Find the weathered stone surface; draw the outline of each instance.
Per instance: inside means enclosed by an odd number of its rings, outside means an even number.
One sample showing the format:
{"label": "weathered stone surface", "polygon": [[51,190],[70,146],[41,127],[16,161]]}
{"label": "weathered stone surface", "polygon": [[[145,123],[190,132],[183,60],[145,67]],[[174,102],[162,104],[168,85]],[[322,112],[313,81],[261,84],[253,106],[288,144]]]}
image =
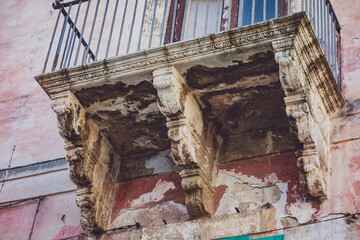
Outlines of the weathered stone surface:
{"label": "weathered stone surface", "polygon": [[328,156],[330,145],[329,139],[330,135],[330,117],[339,110],[343,106],[344,101],[334,79],[324,56],[320,50],[317,41],[310,41],[309,37],[314,33],[308,28],[309,22],[303,20],[298,29],[299,34],[280,40],[274,41],[273,46],[275,50],[275,58],[280,67],[280,81],[286,96],[285,98],[286,112],[290,120],[290,129],[293,135],[295,144],[297,148],[298,166],[300,170],[300,182],[304,191],[308,198],[319,198],[323,200],[327,196]]}
{"label": "weathered stone surface", "polygon": [[220,155],[219,156],[219,160],[221,163],[228,162],[241,159],[274,153],[278,153],[282,152],[291,151],[295,149],[294,145],[293,140],[290,134],[288,125],[279,128],[261,129],[259,130],[244,132],[235,135],[231,135],[223,137],[223,142]]}
{"label": "weathered stone surface", "polygon": [[[161,226],[149,228],[145,228],[137,231],[134,231],[131,237],[132,240],[143,239],[141,240],[152,239],[164,240],[173,239],[199,239],[206,240],[230,237],[244,235],[274,229],[275,227],[275,212],[273,207],[268,208],[266,206],[244,213],[233,214],[229,215],[202,219],[174,224],[169,224]],[[266,235],[268,236],[272,234],[271,233]]]}
{"label": "weathered stone surface", "polygon": [[174,67],[168,67],[154,71],[154,85],[158,92],[159,99],[158,104],[161,111],[167,118],[168,135],[171,140],[171,153],[175,163],[179,166],[180,174],[182,178],[182,186],[186,193],[186,205],[190,215],[195,218],[206,216],[212,213],[213,186],[216,176],[217,171],[215,162],[217,153],[222,140],[218,136],[213,128],[204,117],[195,99],[189,91],[183,80]]}
{"label": "weathered stone surface", "polygon": [[65,149],[67,152],[66,159],[69,163],[69,172],[71,180],[77,185],[77,196],[76,200],[77,204],[81,209],[81,216],[80,221],[84,229],[88,231],[94,232],[106,229],[108,219],[110,215],[114,191],[113,186],[117,177],[120,163],[120,158],[98,129],[85,114],[85,110],[72,93],[68,92],[64,94],[53,98],[53,110],[57,113],[59,133],[64,138],[65,144]]}

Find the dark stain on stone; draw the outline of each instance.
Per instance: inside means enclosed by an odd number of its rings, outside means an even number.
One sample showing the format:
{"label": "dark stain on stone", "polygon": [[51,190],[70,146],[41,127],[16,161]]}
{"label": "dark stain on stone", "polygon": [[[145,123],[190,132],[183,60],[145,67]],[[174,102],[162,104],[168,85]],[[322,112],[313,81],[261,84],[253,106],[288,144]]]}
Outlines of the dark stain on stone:
{"label": "dark stain on stone", "polygon": [[195,89],[204,89],[204,88],[216,86],[222,83],[231,84],[236,82],[242,79],[247,77],[256,76],[262,74],[271,74],[279,71],[278,65],[274,59],[274,52],[269,51],[257,53],[250,57],[245,61],[233,61],[237,64],[226,67],[219,67],[209,68],[205,66],[199,65],[193,67],[188,70],[186,74],[186,78],[187,84],[191,87]]}
{"label": "dark stain on stone", "polygon": [[153,174],[154,170],[155,169],[150,169],[146,168],[146,160],[150,158],[154,153],[155,152],[146,152],[144,153],[131,156],[123,157],[121,163],[121,171],[119,177],[117,181],[122,181],[132,179],[139,177],[148,176]]}
{"label": "dark stain on stone", "polygon": [[[156,101],[156,90],[153,86],[151,82],[147,81],[143,81],[136,85],[127,85],[123,82],[119,82],[113,85],[105,84],[99,87],[90,88],[81,90],[76,92],[75,94],[84,107],[88,107],[96,102],[100,102],[105,101],[111,99],[115,99],[119,97],[124,97],[125,101],[131,104],[135,102],[139,102],[139,108],[143,109],[147,107],[151,102]],[[152,100],[149,104],[149,97]]]}
{"label": "dark stain on stone", "polygon": [[112,123],[111,126],[104,130],[111,141],[120,153],[123,156],[127,156],[148,151],[160,150],[164,150],[170,148],[170,141],[167,136],[167,132],[166,121],[165,117],[159,112],[158,114],[152,114],[146,117],[146,120],[136,121],[136,118],[128,117],[129,118],[124,118]]}
{"label": "dark stain on stone", "polygon": [[224,135],[231,134],[232,131],[251,131],[256,129],[271,128],[279,126],[283,126],[288,124],[288,119],[285,112],[284,95],[279,82],[265,86],[261,86],[243,89],[229,89],[216,92],[206,93],[200,98],[204,105],[205,105],[204,112],[207,116],[214,124],[217,129]]}

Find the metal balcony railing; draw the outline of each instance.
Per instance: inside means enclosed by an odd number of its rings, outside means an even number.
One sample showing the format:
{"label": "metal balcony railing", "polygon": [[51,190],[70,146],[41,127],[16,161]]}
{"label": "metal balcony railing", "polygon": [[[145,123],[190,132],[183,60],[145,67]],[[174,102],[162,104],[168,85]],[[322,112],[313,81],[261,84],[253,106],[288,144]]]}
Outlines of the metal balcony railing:
{"label": "metal balcony railing", "polygon": [[53,4],[53,8],[58,10],[55,26],[44,66],[43,73],[67,68],[113,57],[136,52],[175,42],[201,37],[209,34],[223,31],[283,16],[290,14],[290,5],[295,1],[301,4],[301,10],[306,12],[340,89],[342,80],[340,46],[340,28],[331,4],[328,0],[184,0],[76,0],[70,1],[56,0]]}
{"label": "metal balcony railing", "polygon": [[333,9],[331,4],[329,0],[304,0],[304,10],[307,14],[320,45],[331,69],[338,86],[342,91],[342,83],[341,52],[341,41],[340,26]]}

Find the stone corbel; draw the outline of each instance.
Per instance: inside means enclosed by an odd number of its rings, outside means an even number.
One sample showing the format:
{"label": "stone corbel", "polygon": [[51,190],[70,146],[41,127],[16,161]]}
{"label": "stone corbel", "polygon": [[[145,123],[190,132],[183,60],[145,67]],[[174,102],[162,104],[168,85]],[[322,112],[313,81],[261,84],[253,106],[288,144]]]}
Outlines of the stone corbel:
{"label": "stone corbel", "polygon": [[57,115],[59,133],[63,138],[65,143],[66,159],[69,163],[69,173],[71,180],[77,185],[77,204],[81,209],[81,216],[80,220],[84,229],[90,232],[102,231],[106,229],[110,213],[110,209],[114,192],[114,185],[116,177],[116,172],[112,169],[118,169],[120,160],[97,127],[87,117],[84,109],[74,95],[70,91],[62,94],[52,97],[52,107]]}
{"label": "stone corbel", "polygon": [[153,71],[154,80],[153,84],[158,93],[158,106],[167,119],[168,135],[171,141],[171,153],[175,162],[179,167],[182,180],[182,186],[186,194],[186,204],[189,214],[194,218],[208,216],[213,213],[212,204],[214,185],[214,181],[216,178],[217,170],[215,162],[222,139],[216,134],[214,129],[205,119],[195,99],[174,67],[167,67]]}
{"label": "stone corbel", "polygon": [[[290,122],[290,130],[293,136],[294,142],[298,150],[296,153],[297,161],[297,165],[299,169],[299,182],[307,199],[318,199],[322,200],[326,198],[327,178],[328,170],[327,159],[329,148],[328,140],[326,136],[326,132],[328,127],[326,120],[328,116],[324,116],[324,112],[319,110],[322,107],[315,107],[325,105],[320,101],[311,102],[317,92],[312,92],[313,90],[309,84],[308,80],[303,72],[302,67],[297,60],[298,57],[294,49],[293,38],[289,38],[273,42],[273,47],[275,51],[275,59],[279,66],[279,72],[281,85],[285,93],[285,98],[286,112]],[[319,121],[320,118],[324,121]]]}

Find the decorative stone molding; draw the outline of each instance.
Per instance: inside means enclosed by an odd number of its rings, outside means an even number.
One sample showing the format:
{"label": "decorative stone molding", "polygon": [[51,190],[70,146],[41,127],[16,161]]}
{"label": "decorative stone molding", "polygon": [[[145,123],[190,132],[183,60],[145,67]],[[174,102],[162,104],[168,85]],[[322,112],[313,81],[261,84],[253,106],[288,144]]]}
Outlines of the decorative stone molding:
{"label": "decorative stone molding", "polygon": [[[308,21],[304,19],[298,29],[299,34],[271,42],[275,51],[275,59],[279,66],[279,73],[281,85],[285,93],[285,97],[286,113],[290,120],[290,127],[297,150],[297,165],[300,173],[299,180],[306,197],[309,199],[318,199],[322,200],[327,197],[326,190],[328,171],[328,153],[330,148],[329,139],[329,122],[330,116],[340,109],[343,104],[341,95],[325,59],[316,40],[309,41],[315,38]],[[316,67],[313,66],[316,61]]]}
{"label": "decorative stone molding", "polygon": [[85,111],[74,95],[68,91],[63,94],[52,98],[52,107],[57,115],[59,132],[65,141],[66,159],[69,163],[69,174],[71,179],[77,186],[77,204],[81,209],[81,216],[80,220],[84,229],[91,232],[101,231],[106,229],[114,193],[114,185],[118,168],[121,161],[116,153],[107,142],[105,138],[96,126],[90,120],[86,115]]}
{"label": "decorative stone molding", "polygon": [[168,135],[171,140],[171,153],[175,162],[179,167],[182,180],[182,186],[186,193],[186,205],[189,213],[193,218],[197,218],[207,216],[212,213],[212,205],[214,182],[216,176],[217,170],[215,162],[219,149],[222,140],[216,133],[213,127],[207,121],[204,117],[196,101],[190,92],[175,68],[170,66],[165,68],[159,69],[153,72],[154,79],[153,84],[158,92],[158,105],[160,110],[167,118]]}
{"label": "decorative stone molding", "polygon": [[119,75],[129,74],[133,74],[140,71],[153,71],[170,63],[186,61],[195,57],[210,56],[219,52],[230,51],[235,48],[249,48],[262,42],[272,41],[282,36],[294,34],[302,18],[304,18],[304,14],[300,13],[289,17],[276,19],[269,21],[234,29],[198,39],[175,43],[168,45],[132,54],[129,54],[111,59],[91,63],[91,67],[87,66],[80,66],[50,73],[38,75],[35,78],[48,94],[52,94],[61,92],[75,88],[79,88],[101,81],[105,76],[109,80],[117,79]]}

